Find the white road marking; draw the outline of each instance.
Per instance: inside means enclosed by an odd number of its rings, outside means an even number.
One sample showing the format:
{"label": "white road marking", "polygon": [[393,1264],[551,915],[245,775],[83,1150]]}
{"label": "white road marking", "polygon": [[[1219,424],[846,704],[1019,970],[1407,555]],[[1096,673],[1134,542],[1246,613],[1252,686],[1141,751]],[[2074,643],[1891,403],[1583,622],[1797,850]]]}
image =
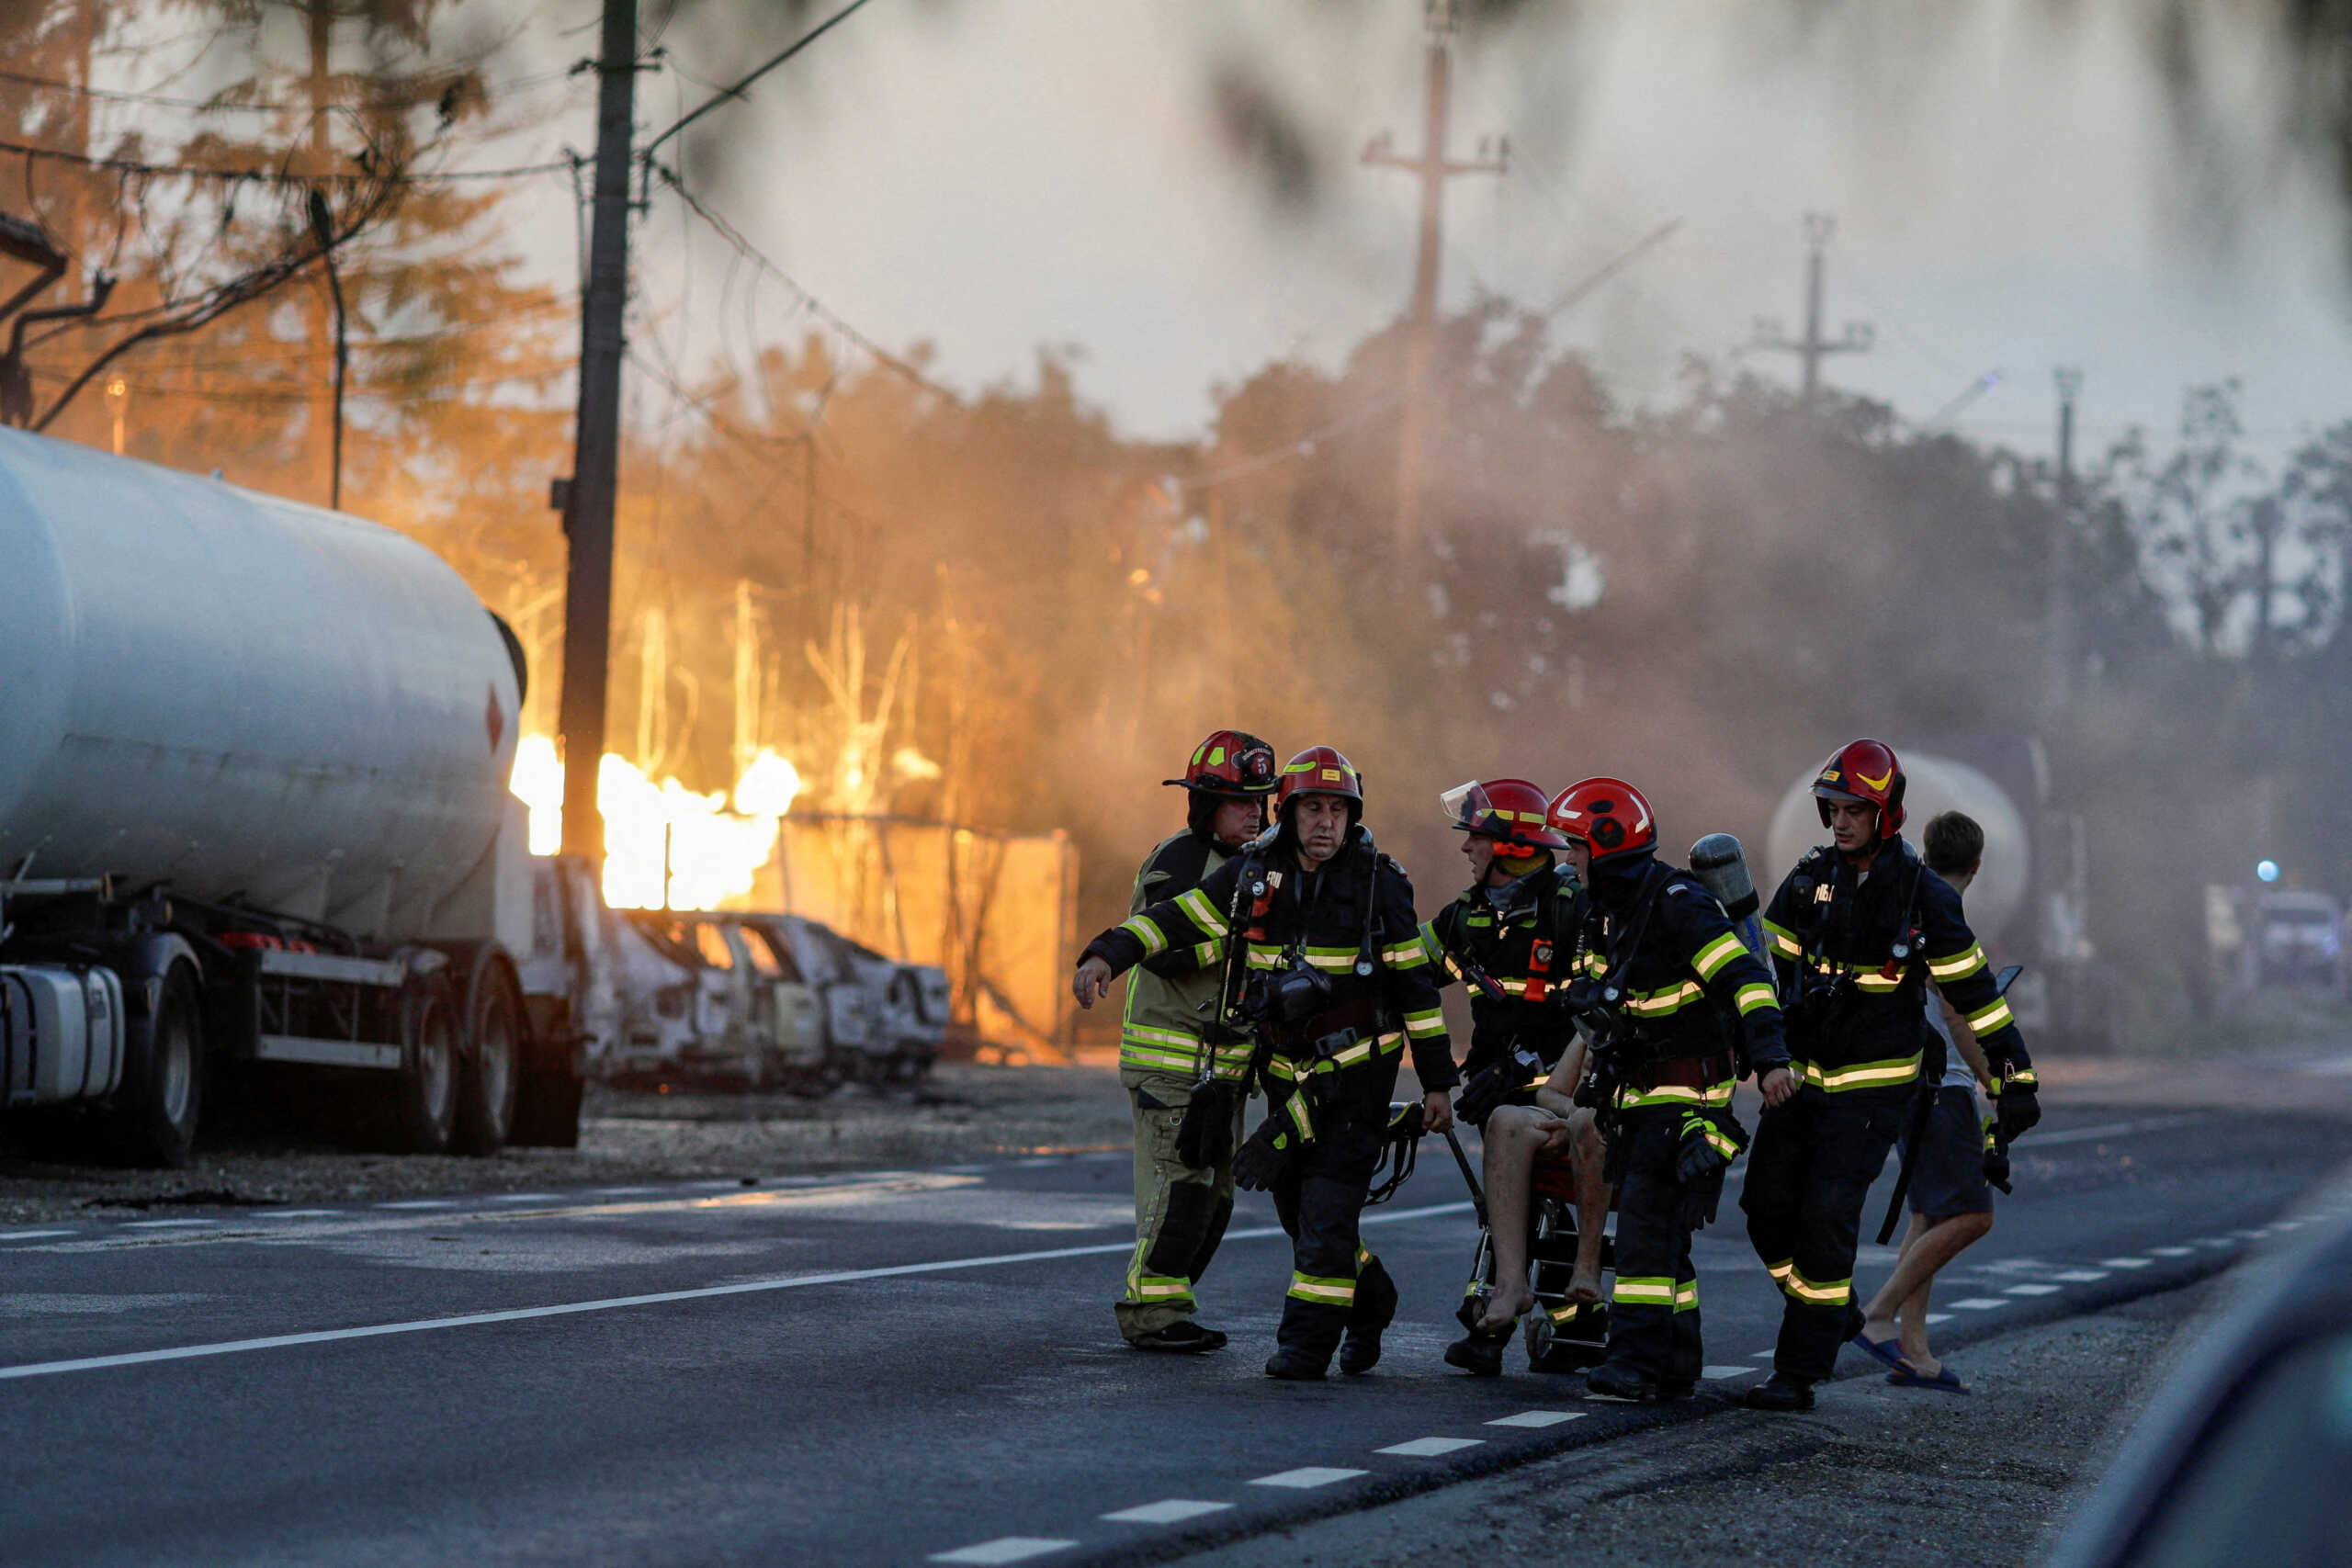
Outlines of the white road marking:
{"label": "white road marking", "polygon": [[11,1242],[77,1235],[76,1231],[70,1229],[33,1229],[27,1230],[0,1233],[0,1241]]}
{"label": "white road marking", "polygon": [[[1952,1307],[1959,1310],[1978,1311],[1997,1309],[2013,1303],[2000,1298],[1970,1298],[1951,1303]],[[0,1370],[0,1375],[5,1375],[5,1370]]]}
{"label": "white road marking", "polygon": [[266,1219],[312,1218],[334,1217],[339,1211],[322,1209],[289,1209],[261,1211],[254,1217]]}
{"label": "white road marking", "polygon": [[1492,1427],[1524,1428],[1545,1428],[1584,1417],[1587,1412],[1565,1412],[1544,1410],[1533,1410],[1487,1421],[1484,1424]]}
{"label": "white road marking", "polygon": [[1235,1505],[1229,1503],[1182,1499],[1168,1499],[1099,1516],[1104,1521],[1157,1524],[1173,1524],[1213,1513],[1231,1509]]}
{"label": "white road marking", "polygon": [[2025,1257],[1984,1263],[1978,1266],[1981,1272],[2003,1274],[2026,1274],[2045,1272],[2055,1266],[2039,1259]]}
{"label": "white road marking", "polygon": [[2059,1272],[2052,1276],[2054,1280],[2071,1283],[2091,1282],[2109,1277],[2106,1269],[2071,1269]]}
{"label": "white road marking", "polygon": [[1710,1366],[1702,1368],[1702,1378],[1711,1381],[1719,1381],[1754,1374],[1762,1371],[1760,1367],[1739,1365]]}
{"label": "white road marking", "polygon": [[[55,1361],[0,1366],[0,1381],[544,1318],[911,1275],[1133,1252],[1132,1240],[1109,1243],[785,1277],[634,1295],[387,1324],[299,1333]],[[1472,1205],[1466,1201],[1366,1216],[1359,1224],[1392,1223],[1468,1211]],[[1283,1235],[1278,1226],[1227,1232],[1227,1241]]]}
{"label": "white road marking", "polygon": [[1367,1474],[1363,1470],[1324,1467],[1303,1467],[1249,1481],[1250,1485],[1301,1490],[1317,1488]]}
{"label": "white road marking", "polygon": [[1076,1546],[1079,1542],[1069,1540],[1019,1537],[1005,1537],[942,1553],[933,1554],[927,1560],[938,1562],[974,1564],[1001,1564],[1016,1562]]}
{"label": "white road marking", "polygon": [[2034,1297],[2059,1293],[2063,1287],[2055,1285],[2034,1283],[2024,1283],[2007,1287],[2004,1294]]}
{"label": "white road marking", "polygon": [[2193,1256],[2194,1248],[2190,1247],[2168,1246],[2149,1248],[2151,1254],[2157,1257],[2177,1258]]}
{"label": "white road marking", "polygon": [[1954,1314],[1950,1313],[1940,1312],[1929,1312],[1925,1318],[1925,1323],[1930,1325],[1951,1320]]}
{"label": "white road marking", "polygon": [[457,1207],[457,1201],[441,1199],[414,1200],[377,1202],[373,1207],[380,1210],[403,1211],[447,1209]]}
{"label": "white road marking", "polygon": [[1431,1437],[1415,1439],[1376,1450],[1379,1454],[1404,1457],[1435,1457],[1476,1446],[1483,1446],[1483,1439]]}
{"label": "white road marking", "polygon": [[1750,1359],[1770,1360],[1776,1357],[1777,1351],[1772,1348],[1751,1353]]}
{"label": "white road marking", "polygon": [[2236,1241],[2229,1237],[2207,1237],[2195,1239],[2195,1246],[2216,1249],[2228,1249],[2237,1245]]}
{"label": "white road marking", "polygon": [[616,1186],[590,1190],[594,1196],[636,1196],[658,1192],[662,1189],[652,1186]]}
{"label": "white road marking", "polygon": [[2251,1240],[2266,1239],[2272,1232],[2267,1228],[2243,1229],[2230,1233],[2233,1236],[2243,1239]]}
{"label": "white road marking", "polygon": [[560,1195],[551,1193],[525,1192],[496,1195],[491,1201],[504,1203],[537,1202],[550,1202],[561,1201]]}
{"label": "white road marking", "polygon": [[217,1220],[207,1218],[177,1218],[124,1222],[122,1229],[151,1229],[207,1227],[219,1224]]}
{"label": "white road marking", "polygon": [[2152,1258],[2138,1257],[2119,1257],[2101,1259],[2101,1268],[2112,1269],[2135,1269],[2152,1266]]}

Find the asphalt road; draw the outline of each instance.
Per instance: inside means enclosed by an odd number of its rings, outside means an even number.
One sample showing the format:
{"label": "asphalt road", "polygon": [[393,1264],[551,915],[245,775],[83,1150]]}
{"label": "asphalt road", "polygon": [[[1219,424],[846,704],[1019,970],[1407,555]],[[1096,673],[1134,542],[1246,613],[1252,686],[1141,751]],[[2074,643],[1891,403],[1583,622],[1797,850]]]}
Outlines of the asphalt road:
{"label": "asphalt road", "polygon": [[[1405,1293],[1385,1362],[1370,1378],[1288,1386],[1261,1376],[1288,1269],[1268,1204],[1248,1195],[1206,1289],[1204,1318],[1234,1333],[1234,1346],[1206,1359],[1146,1357],[1120,1346],[1109,1314],[1129,1243],[1126,1158],[1097,1154],[841,1176],[441,1199],[343,1209],[211,1211],[0,1229],[0,1557],[10,1564],[741,1563],[746,1564],[1151,1561],[1705,1413],[1710,1397],[1665,1414],[1581,1403],[1580,1380],[1526,1373],[1475,1382],[1441,1363],[1474,1234],[1460,1182],[1433,1145],[1415,1179],[1366,1232]],[[2290,1112],[2062,1105],[2018,1151],[2019,1195],[1941,1293],[1946,1341],[2206,1273],[2262,1238],[2293,1198],[2346,1157],[2344,1122]],[[1730,1214],[1699,1244],[1713,1404],[1735,1395],[1768,1360],[1778,1301]],[[1857,1276],[1874,1285],[1889,1254],[1867,1252]]]}

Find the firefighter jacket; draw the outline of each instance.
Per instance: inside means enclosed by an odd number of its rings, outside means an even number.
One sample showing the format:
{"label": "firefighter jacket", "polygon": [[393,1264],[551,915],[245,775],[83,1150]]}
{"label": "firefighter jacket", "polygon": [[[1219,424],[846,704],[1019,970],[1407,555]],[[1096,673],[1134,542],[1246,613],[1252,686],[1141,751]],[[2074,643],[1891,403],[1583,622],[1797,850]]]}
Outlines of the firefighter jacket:
{"label": "firefighter jacket", "polygon": [[1669,1105],[1721,1110],[1729,1107],[1740,1055],[1758,1076],[1792,1064],[1770,970],[1743,943],[1719,902],[1692,874],[1643,855],[1599,863],[1592,869],[1589,893],[1592,908],[1583,936],[1583,967],[1591,979],[1579,997],[1597,996],[1610,1018],[1610,1038],[1598,1051],[1617,1077],[1611,1103],[1619,1111]]}
{"label": "firefighter jacket", "polygon": [[[1121,1070],[1193,1077],[1206,1066],[1221,1078],[1239,1079],[1246,1072],[1250,1053],[1248,1039],[1216,1023],[1220,975],[1213,961],[1205,963],[1199,956],[1164,953],[1144,960],[1130,976],[1121,1032]],[[1137,875],[1131,904],[1131,914],[1193,891],[1227,858],[1226,851],[1206,834],[1188,830],[1163,840],[1148,854]]]}
{"label": "firefighter jacket", "polygon": [[[1310,1139],[1319,1104],[1384,1119],[1398,1060],[1408,1043],[1423,1089],[1449,1089],[1458,1080],[1430,963],[1420,940],[1408,875],[1357,826],[1318,872],[1301,869],[1286,831],[1225,862],[1195,889],[1151,905],[1090,942],[1082,956],[1101,957],[1116,973],[1164,954],[1178,965],[1217,968],[1238,1004],[1235,1016],[1264,1044],[1261,1075],[1273,1113],[1287,1114]],[[1277,1004],[1283,981],[1308,971],[1324,983],[1311,1010],[1285,1018]]]}
{"label": "firefighter jacket", "polygon": [[[1473,1027],[1469,1049],[1461,1069],[1466,1078],[1508,1057],[1520,1045],[1533,1051],[1549,1069],[1574,1036],[1574,1021],[1561,1003],[1574,975],[1575,941],[1586,909],[1583,890],[1571,873],[1548,865],[1499,887],[1474,886],[1437,911],[1420,929],[1440,987],[1458,979],[1469,986]],[[1471,976],[1477,971],[1505,994],[1492,997]]]}
{"label": "firefighter jacket", "polygon": [[1792,1043],[1803,1080],[1830,1091],[1908,1085],[1920,1072],[1927,984],[1931,980],[1973,1029],[1999,1082],[2032,1088],[2035,1081],[2024,1043],[1981,947],[1965,921],[1960,895],[1924,863],[1907,841],[1897,836],[1860,868],[1828,846],[1817,847],[1798,863],[1766,908],[1763,923],[1791,1012]]}

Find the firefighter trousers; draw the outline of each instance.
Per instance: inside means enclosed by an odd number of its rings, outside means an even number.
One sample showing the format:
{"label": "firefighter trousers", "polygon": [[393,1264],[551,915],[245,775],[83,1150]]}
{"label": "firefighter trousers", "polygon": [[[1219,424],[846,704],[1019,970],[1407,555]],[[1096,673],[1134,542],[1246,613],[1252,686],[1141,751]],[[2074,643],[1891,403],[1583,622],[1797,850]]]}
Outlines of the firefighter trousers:
{"label": "firefighter trousers", "polygon": [[1385,1139],[1377,1122],[1357,1116],[1336,1120],[1295,1155],[1271,1190],[1279,1220],[1294,1245],[1294,1272],[1277,1334],[1278,1347],[1317,1366],[1328,1364],[1347,1329],[1383,1329],[1394,1315],[1397,1294],[1384,1268],[1361,1242],[1358,1224]]}
{"label": "firefighter trousers", "polygon": [[1905,1122],[1916,1086],[1907,1084],[1831,1091],[1809,1083],[1781,1106],[1764,1110],[1749,1156],[1742,1199],[1751,1243],[1786,1298],[1773,1365],[1776,1371],[1816,1382],[1830,1375],[1840,1346],[1860,1325],[1852,1305],[1852,1275],[1865,1200]]}
{"label": "firefighter trousers", "polygon": [[1681,1224],[1681,1189],[1675,1171],[1681,1145],[1682,1106],[1645,1107],[1618,1112],[1611,1137],[1617,1177],[1616,1273],[1611,1300],[1608,1361],[1630,1367],[1668,1388],[1692,1385],[1701,1376],[1702,1355],[1697,1279],[1691,1258],[1691,1233]]}
{"label": "firefighter trousers", "polygon": [[[1214,1168],[1185,1166],[1176,1154],[1177,1135],[1192,1090],[1191,1077],[1126,1069],[1120,1074],[1134,1111],[1134,1183],[1136,1242],[1115,1314],[1122,1337],[1130,1340],[1192,1318],[1198,1308],[1194,1289],[1216,1252],[1233,1211],[1235,1188],[1229,1161]],[[1238,1145],[1244,1105],[1237,1100],[1228,1149]]]}

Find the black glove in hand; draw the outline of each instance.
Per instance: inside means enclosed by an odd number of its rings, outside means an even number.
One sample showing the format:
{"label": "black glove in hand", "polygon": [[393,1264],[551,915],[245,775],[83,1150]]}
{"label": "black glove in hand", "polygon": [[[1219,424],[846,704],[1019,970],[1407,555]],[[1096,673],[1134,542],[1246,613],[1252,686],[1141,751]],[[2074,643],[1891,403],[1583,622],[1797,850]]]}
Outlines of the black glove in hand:
{"label": "black glove in hand", "polygon": [[1471,1077],[1455,1097],[1453,1110],[1457,1120],[1479,1127],[1503,1100],[1508,1092],[1503,1069],[1498,1066],[1490,1066]]}
{"label": "black glove in hand", "polygon": [[2041,1117],[2034,1088],[2019,1084],[2004,1085],[1996,1103],[1999,1141],[2005,1145],[2012,1142],[2037,1124]]}
{"label": "black glove in hand", "polygon": [[1248,1190],[1268,1191],[1288,1164],[1288,1138],[1283,1130],[1269,1116],[1239,1147],[1232,1161],[1235,1185]]}

